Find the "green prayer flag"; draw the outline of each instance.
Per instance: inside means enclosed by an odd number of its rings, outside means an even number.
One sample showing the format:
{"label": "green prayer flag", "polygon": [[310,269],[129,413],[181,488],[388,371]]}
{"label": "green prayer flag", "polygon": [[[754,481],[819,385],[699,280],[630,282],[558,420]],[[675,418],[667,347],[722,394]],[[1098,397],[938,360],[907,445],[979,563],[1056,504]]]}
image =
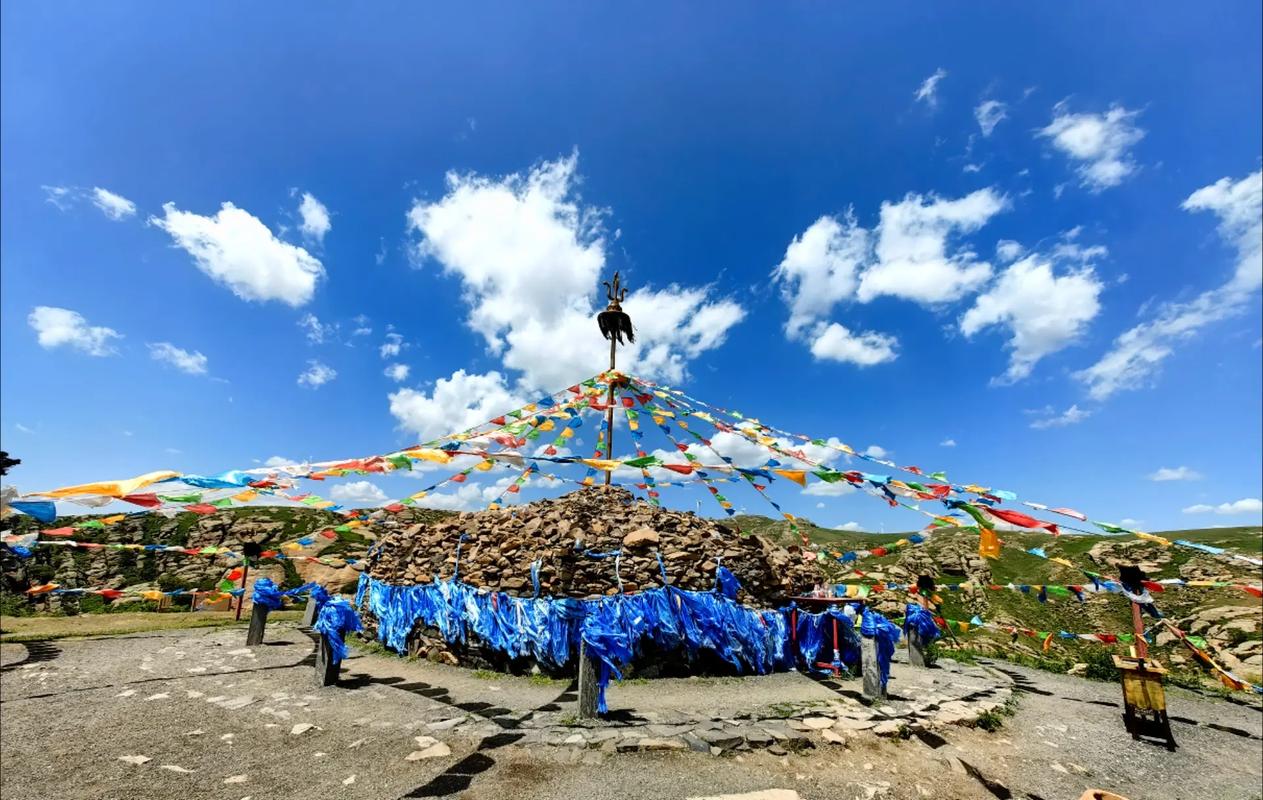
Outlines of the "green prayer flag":
{"label": "green prayer flag", "polygon": [[1125,533],[1130,532],[1128,529],[1109,523],[1093,521],[1094,525],[1107,532],[1114,533]]}
{"label": "green prayer flag", "polygon": [[824,469],[813,471],[813,474],[822,480],[829,483],[834,483],[844,478],[843,473],[834,470]]}
{"label": "green prayer flag", "polygon": [[994,526],[990,519],[987,517],[978,509],[974,505],[967,503],[961,503],[959,507],[976,520],[978,524],[991,530]]}
{"label": "green prayer flag", "polygon": [[200,502],[202,495],[198,493],[181,495],[159,495],[160,498],[166,502],[184,504],[191,504]]}
{"label": "green prayer flag", "polygon": [[212,501],[208,504],[215,507],[220,508],[232,507],[232,500],[229,498],[223,498],[218,500]]}
{"label": "green prayer flag", "polygon": [[348,533],[352,530],[349,525],[344,524],[335,527],[331,530],[338,533]]}
{"label": "green prayer flag", "polygon": [[625,466],[629,466],[635,468],[645,468],[657,465],[661,463],[657,457],[653,456],[643,456],[623,462]]}
{"label": "green prayer flag", "polygon": [[76,528],[84,529],[89,528],[104,528],[105,526],[100,520],[88,520],[75,525]]}
{"label": "green prayer flag", "polygon": [[412,466],[411,460],[405,456],[399,455],[389,457],[386,459],[398,469],[411,470]]}

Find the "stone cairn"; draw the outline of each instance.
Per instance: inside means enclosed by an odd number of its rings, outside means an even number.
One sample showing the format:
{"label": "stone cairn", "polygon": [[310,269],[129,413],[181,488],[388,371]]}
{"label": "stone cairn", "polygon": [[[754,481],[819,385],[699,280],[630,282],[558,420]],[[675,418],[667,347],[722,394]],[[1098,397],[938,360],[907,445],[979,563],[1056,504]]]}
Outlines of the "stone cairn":
{"label": "stone cairn", "polygon": [[613,558],[598,559],[583,553],[622,551],[619,572],[626,593],[663,585],[655,551],[661,553],[671,585],[688,590],[711,590],[715,584],[716,557],[743,582],[740,601],[767,608],[808,589],[822,578],[814,563],[805,563],[798,547],[780,548],[755,535],[741,535],[734,526],[686,512],[672,511],[637,501],[629,491],[616,487],[592,487],[557,498],[509,508],[460,514],[441,521],[415,525],[383,537],[379,556],[368,570],[371,578],[404,585],[430,582],[436,574],[445,579],[455,573],[457,544],[463,534],[459,570],[461,580],[475,586],[522,595],[532,594],[530,563],[540,559],[541,595],[588,598],[619,593]]}
{"label": "stone cairn", "polygon": [[[532,562],[539,560],[540,596],[589,598],[618,595],[620,576],[625,594],[662,586],[657,554],[661,554],[671,586],[704,592],[714,588],[717,564],[721,563],[742,581],[738,601],[761,609],[782,606],[788,597],[807,592],[823,578],[814,562],[805,561],[799,547],[782,548],[756,535],[742,535],[732,524],[657,507],[635,499],[631,492],[618,487],[591,487],[558,498],[502,509],[459,514],[437,521],[414,525],[384,536],[367,572],[372,578],[396,585],[413,585],[452,577],[457,567],[457,546],[461,536],[459,579],[474,586],[528,596],[534,592],[530,572]],[[438,661],[478,665],[486,660],[463,653],[459,657],[431,631],[414,631],[415,654]],[[608,553],[621,550],[616,578],[614,557],[598,558],[584,553]],[[365,619],[368,633],[375,629],[375,620]]]}

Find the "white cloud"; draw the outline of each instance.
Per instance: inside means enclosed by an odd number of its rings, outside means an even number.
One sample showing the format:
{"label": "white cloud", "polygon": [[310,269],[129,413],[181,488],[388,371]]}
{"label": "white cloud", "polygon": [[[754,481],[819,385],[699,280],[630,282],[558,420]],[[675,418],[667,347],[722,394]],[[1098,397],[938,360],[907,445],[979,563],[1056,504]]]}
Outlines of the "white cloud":
{"label": "white cloud", "polygon": [[417,506],[434,509],[464,511],[483,509],[500,494],[507,485],[506,481],[512,480],[512,476],[507,476],[490,485],[482,485],[471,483],[463,483],[453,491],[446,487],[415,501]]}
{"label": "white cloud", "polygon": [[822,509],[826,507],[826,505],[822,500],[821,502],[817,502],[815,507],[818,509]]}
{"label": "white cloud", "polygon": [[14,426],[16,430],[22,433],[27,434],[35,434],[34,430],[20,423],[15,423]]}
{"label": "white cloud", "polygon": [[1133,123],[1139,113],[1115,104],[1103,114],[1083,113],[1070,113],[1064,101],[1054,106],[1052,122],[1038,132],[1039,136],[1051,139],[1053,146],[1078,163],[1076,169],[1082,186],[1096,192],[1118,185],[1138,168],[1129,150],[1145,136],[1145,132]]}
{"label": "white cloud", "polygon": [[386,341],[379,347],[379,353],[381,358],[385,359],[399,356],[408,345],[404,343],[402,335],[394,332],[389,332],[385,334]]}
{"label": "white cloud", "polygon": [[315,389],[335,379],[337,375],[336,370],[316,360],[309,360],[307,369],[299,375],[297,382],[300,386]]}
{"label": "white cloud", "polygon": [[986,100],[974,109],[975,116],[984,137],[989,137],[997,125],[1007,117],[1007,107],[1005,103],[994,100]]}
{"label": "white cloud", "polygon": [[818,326],[811,342],[810,349],[816,359],[853,363],[859,366],[870,366],[895,360],[897,356],[896,348],[898,343],[894,337],[871,331],[853,333],[843,325],[835,322]]}
{"label": "white cloud", "polygon": [[299,208],[301,219],[300,230],[305,237],[320,243],[331,229],[331,219],[327,208],[311,194],[305,192],[302,196]]}
{"label": "white cloud", "polygon": [[826,320],[837,303],[852,299],[865,303],[887,294],[930,306],[953,301],[982,286],[991,277],[992,267],[967,248],[948,248],[951,236],[975,231],[1008,205],[1007,198],[988,187],[955,200],[909,193],[901,201],[882,203],[878,225],[871,231],[860,226],[851,210],[840,217],[823,216],[791,241],[782,260],[772,274],[791,313],[786,328],[788,338],[806,343],[817,358],[871,365],[896,359],[896,338],[874,331],[854,332],[842,324]]}
{"label": "white cloud", "polygon": [[844,481],[830,482],[819,481],[809,483],[806,489],[802,491],[803,494],[811,496],[822,496],[835,497],[847,495],[858,491],[849,483]]}
{"label": "white cloud", "polygon": [[123,197],[100,187],[96,187],[91,191],[92,202],[111,220],[120,221],[134,216],[137,210],[134,203]]}
{"label": "white cloud", "polygon": [[330,499],[344,505],[353,505],[360,507],[380,505],[389,498],[377,485],[365,480],[360,480],[334,486],[330,491]]}
{"label": "white cloud", "polygon": [[957,446],[956,440],[950,438],[944,440],[940,442],[940,446],[945,447],[953,447]]}
{"label": "white cloud", "polygon": [[429,394],[410,388],[399,389],[389,395],[391,413],[405,430],[417,434],[421,440],[427,441],[443,435],[460,432],[524,405],[524,401],[509,389],[502,374],[494,371],[486,374],[467,374],[463,369],[456,371],[449,379],[439,379]]}
{"label": "white cloud", "polygon": [[304,332],[307,341],[311,344],[320,344],[335,336],[338,329],[337,323],[323,324],[313,313],[308,313],[299,319],[297,324]]}
{"label": "white cloud", "polygon": [[836,530],[850,531],[854,532],[863,530],[859,522],[852,521],[836,526]]}
{"label": "white cloud", "polygon": [[187,374],[196,375],[207,374],[207,358],[199,351],[188,351],[167,342],[158,343],[148,343],[151,357],[156,360],[168,363]]}
{"label": "white cloud", "polygon": [[889,451],[882,447],[877,445],[870,445],[867,449],[863,451],[863,454],[872,458],[883,459],[890,455]]}
{"label": "white cloud", "polygon": [[1003,377],[995,381],[1008,384],[1027,377],[1041,359],[1075,342],[1100,311],[1099,295],[1103,287],[1089,266],[1057,276],[1051,261],[1033,254],[1009,266],[986,292],[976,297],[974,305],[960,318],[959,329],[968,338],[991,326],[1001,326],[1009,330],[1010,363]]}
{"label": "white cloud", "polygon": [[1139,520],[1130,518],[1124,518],[1119,521],[1120,525],[1132,528],[1143,524],[1143,520]]}
{"label": "white cloud", "polygon": [[918,102],[923,102],[932,108],[937,106],[938,102],[937,92],[938,84],[947,76],[947,72],[940,67],[931,75],[922,82],[914,94],[914,100]]}
{"label": "white cloud", "polygon": [[882,203],[876,250],[877,262],[863,273],[856,299],[865,302],[885,294],[924,304],[944,303],[956,300],[983,284],[991,276],[991,265],[966,248],[948,254],[948,240],[953,234],[975,232],[992,217],[1008,207],[1007,198],[988,187],[954,200],[909,193],[900,203]]}
{"label": "white cloud", "polygon": [[[448,174],[448,193],[437,202],[416,201],[407,216],[410,230],[420,236],[415,255],[438,262],[446,274],[460,277],[469,309],[467,324],[485,339],[489,352],[500,357],[505,367],[519,371],[523,389],[556,389],[601,370],[609,349],[596,332],[594,297],[605,266],[605,240],[602,226],[603,210],[583,205],[575,190],[577,155],[535,165],[528,173],[493,179],[471,174]],[[620,368],[652,378],[680,381],[690,360],[722,344],[729,329],[743,318],[745,312],[735,301],[709,298],[709,289],[672,286],[658,291],[640,286],[623,304],[637,328],[637,343],[620,349]]]}
{"label": "white cloud", "polygon": [[78,192],[71,187],[50,185],[44,185],[40,187],[45,192],[45,201],[61,211],[66,211],[70,209],[78,198]]}
{"label": "white cloud", "polygon": [[1189,481],[1202,479],[1202,475],[1187,466],[1181,466],[1174,468],[1163,467],[1148,476],[1149,480],[1158,482],[1173,481]]}
{"label": "white cloud", "polygon": [[1038,418],[1031,422],[1030,427],[1034,429],[1046,429],[1058,427],[1063,427],[1076,424],[1091,416],[1091,412],[1079,408],[1076,404],[1072,404],[1066,411],[1059,414],[1050,406],[1040,410],[1028,413],[1037,414]]}
{"label": "white cloud", "polygon": [[1257,515],[1263,512],[1263,500],[1256,498],[1246,498],[1232,502],[1226,502],[1215,506],[1203,504],[1199,504],[1187,507],[1181,510],[1186,514],[1213,513],[1224,515],[1249,514]]}
{"label": "white cloud", "polygon": [[266,467],[277,467],[284,466],[296,463],[291,459],[279,456],[271,456],[263,462]]}
{"label": "white cloud", "polygon": [[853,296],[859,284],[859,272],[870,259],[871,247],[868,231],[856,223],[853,212],[848,211],[842,221],[827,215],[821,217],[790,243],[781,262],[773,273],[773,278],[781,283],[781,292],[790,308],[790,317],[786,332],[793,338],[817,320],[827,316],[837,303]]}
{"label": "white cloud", "polygon": [[173,203],[164,204],[164,217],[150,217],[150,223],[169,233],[176,244],[193,256],[196,267],[214,280],[226,286],[240,298],[250,301],[278,300],[292,306],[301,306],[312,299],[317,282],[325,275],[322,263],[302,248],[280,241],[258,218],[226,201],[215,216],[209,217],[178,210]]}
{"label": "white cloud", "polygon": [[1102,401],[1118,391],[1141,388],[1153,380],[1162,362],[1173,353],[1176,342],[1193,336],[1211,323],[1242,313],[1263,282],[1263,176],[1262,170],[1235,182],[1226,178],[1196,191],[1181,206],[1188,211],[1210,210],[1219,217],[1218,230],[1221,238],[1236,250],[1236,265],[1232,277],[1223,285],[1203,293],[1189,301],[1164,305],[1153,319],[1127,330],[1116,339],[1111,349],[1093,365],[1077,373],[1076,377],[1088,385],[1090,397]]}
{"label": "white cloud", "polygon": [[47,350],[65,345],[90,355],[101,357],[118,353],[111,344],[112,339],[122,338],[121,334],[111,328],[100,326],[90,326],[82,315],[72,310],[56,307],[36,306],[28,316],[28,325],[37,332],[38,343]]}
{"label": "white cloud", "polygon": [[393,381],[400,382],[406,380],[410,372],[410,366],[403,364],[397,363],[389,365],[384,371],[384,374]]}
{"label": "white cloud", "polygon": [[1014,261],[1025,253],[1025,247],[1018,242],[1011,240],[999,240],[996,245],[996,253],[999,260],[1005,263],[1009,263]]}

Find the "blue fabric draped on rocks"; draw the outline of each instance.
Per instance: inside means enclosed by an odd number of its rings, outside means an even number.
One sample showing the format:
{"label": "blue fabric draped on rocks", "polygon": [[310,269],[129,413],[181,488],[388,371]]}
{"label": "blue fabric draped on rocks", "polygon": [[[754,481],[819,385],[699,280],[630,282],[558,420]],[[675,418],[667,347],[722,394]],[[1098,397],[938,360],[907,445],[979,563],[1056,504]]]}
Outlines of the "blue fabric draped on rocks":
{"label": "blue fabric draped on rocks", "polygon": [[447,642],[464,644],[471,636],[492,649],[513,657],[530,656],[548,667],[563,667],[577,651],[580,641],[586,644],[592,657],[600,662],[600,703],[610,675],[621,676],[620,668],[634,660],[647,640],[666,652],[681,650],[690,658],[708,650],[741,672],[767,673],[794,665],[787,615],[781,611],[756,611],[714,592],[696,592],[667,587],[591,600],[568,598],[529,598],[482,590],[451,580],[411,586],[393,586],[362,575],[356,602],[378,618],[378,638],[390,649],[405,653],[408,637],[418,622],[437,629]]}
{"label": "blue fabric draped on rocks", "polygon": [[282,608],[282,595],[279,589],[271,579],[263,577],[253,583],[252,604],[265,608],[271,612]]}
{"label": "blue fabric draped on rocks", "polygon": [[923,645],[927,645],[939,638],[941,632],[931,613],[919,604],[909,603],[906,605],[905,624],[905,630],[915,630],[919,635]]}
{"label": "blue fabric draped on rocks", "polygon": [[716,588],[718,592],[729,599],[735,599],[738,591],[741,587],[741,583],[731,571],[721,565],[717,568],[716,575]]}
{"label": "blue fabric draped on rocks", "polygon": [[852,620],[846,616],[841,609],[833,608],[825,612],[811,613],[799,610],[796,625],[798,649],[809,669],[816,663],[817,656],[824,645],[826,636],[833,639],[832,620],[838,620],[838,640],[837,647],[842,663],[850,668],[858,663],[860,658],[860,645],[859,638],[854,629]]}
{"label": "blue fabric draped on rocks", "polygon": [[875,611],[868,610],[863,613],[861,624],[861,635],[866,638],[871,638],[875,640],[877,647],[877,657],[883,688],[889,681],[890,665],[895,649],[896,644],[901,636],[900,628]]}
{"label": "blue fabric draped on rocks", "polygon": [[332,663],[339,663],[346,658],[347,650],[344,638],[347,633],[363,629],[355,607],[340,597],[331,599],[322,605],[312,628],[315,632],[325,635],[329,643]]}

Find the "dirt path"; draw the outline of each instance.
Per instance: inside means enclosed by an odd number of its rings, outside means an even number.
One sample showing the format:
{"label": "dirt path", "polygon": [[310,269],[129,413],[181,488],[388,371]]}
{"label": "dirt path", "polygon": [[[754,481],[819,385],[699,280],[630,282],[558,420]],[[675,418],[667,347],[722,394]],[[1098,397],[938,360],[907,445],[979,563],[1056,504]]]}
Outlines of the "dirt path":
{"label": "dirt path", "polygon": [[[942,737],[883,739],[865,733],[845,746],[823,744],[800,755],[757,751],[719,756],[693,752],[633,753],[541,743],[530,738],[529,721],[575,702],[572,685],[522,679],[484,679],[468,671],[374,655],[356,655],[345,663],[341,687],[314,689],[310,638],[283,624],[269,630],[269,644],[247,650],[242,629],[173,631],[0,647],[0,794],[8,800],[131,798],[353,798],[454,797],[476,800],[507,798],[691,798],[779,789],[786,800],[853,800],[996,797],[978,776],[1004,786],[1013,797],[1076,798],[1087,785],[1114,789],[1134,800],[1189,797],[1258,798],[1262,738],[1259,711],[1180,693],[1172,694],[1179,752],[1131,742],[1118,720],[1117,687],[1005,667],[1025,686],[1017,714],[997,733],[951,727]],[[617,701],[659,711],[706,704],[724,713],[775,702],[813,702],[834,692],[802,676],[791,675],[707,682],[665,681],[619,687]],[[925,678],[899,667],[893,685]]]}

